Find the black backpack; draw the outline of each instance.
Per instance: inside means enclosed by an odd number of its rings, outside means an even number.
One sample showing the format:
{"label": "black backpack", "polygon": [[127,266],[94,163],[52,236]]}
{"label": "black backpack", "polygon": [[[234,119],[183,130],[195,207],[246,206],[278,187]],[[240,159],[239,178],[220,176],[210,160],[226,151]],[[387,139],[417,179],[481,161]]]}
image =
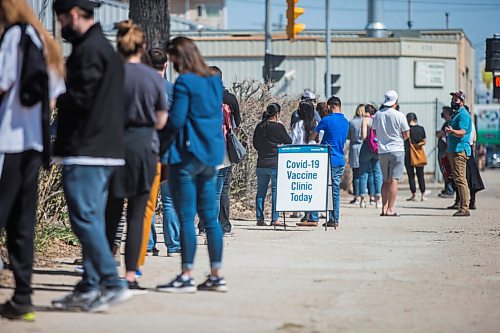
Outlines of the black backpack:
{"label": "black backpack", "polygon": [[6,29],[0,40],[0,46],[7,30],[16,25],[21,28],[21,35],[19,47],[23,53],[23,61],[19,78],[20,88],[19,94],[21,104],[30,108],[39,102],[42,102],[42,126],[43,144],[44,148],[42,154],[42,159],[44,168],[48,169],[50,161],[50,130],[49,126],[50,118],[48,88],[48,72],[43,50],[38,48],[26,33],[27,24],[16,24]]}

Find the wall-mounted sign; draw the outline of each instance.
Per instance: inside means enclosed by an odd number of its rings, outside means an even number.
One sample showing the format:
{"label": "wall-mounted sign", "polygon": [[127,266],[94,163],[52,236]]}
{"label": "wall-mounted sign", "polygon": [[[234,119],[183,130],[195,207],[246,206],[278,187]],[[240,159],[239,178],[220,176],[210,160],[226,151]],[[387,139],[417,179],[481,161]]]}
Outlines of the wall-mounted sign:
{"label": "wall-mounted sign", "polygon": [[441,62],[415,61],[415,81],[414,83],[415,87],[444,87],[445,71],[445,63]]}

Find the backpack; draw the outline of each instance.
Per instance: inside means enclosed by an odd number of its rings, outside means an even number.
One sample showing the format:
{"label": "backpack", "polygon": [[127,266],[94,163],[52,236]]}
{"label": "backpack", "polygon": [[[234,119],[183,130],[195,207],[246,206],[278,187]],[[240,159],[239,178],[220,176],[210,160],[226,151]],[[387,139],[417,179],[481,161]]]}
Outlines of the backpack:
{"label": "backpack", "polygon": [[[368,147],[370,151],[376,154],[378,154],[378,140],[376,136],[375,129],[374,131],[373,126],[371,126],[367,137],[366,140]],[[372,117],[371,117],[372,119],[374,118]]]}

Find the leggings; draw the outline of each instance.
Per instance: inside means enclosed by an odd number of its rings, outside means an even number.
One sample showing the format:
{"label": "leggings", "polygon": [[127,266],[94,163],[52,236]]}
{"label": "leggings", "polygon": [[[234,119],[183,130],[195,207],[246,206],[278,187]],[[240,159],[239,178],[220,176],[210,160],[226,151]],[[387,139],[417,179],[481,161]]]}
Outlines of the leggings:
{"label": "leggings", "polygon": [[[149,192],[145,192],[128,198],[126,224],[127,222],[127,227],[125,251],[125,265],[127,271],[133,271],[137,270],[137,265],[142,243],[143,225],[145,209],[149,196]],[[109,195],[106,210],[106,227],[107,239],[111,248],[115,240],[116,230],[120,221],[120,219],[124,205],[124,198],[117,198]]]}
{"label": "leggings", "polygon": [[424,167],[415,167],[411,166],[408,162],[405,165],[408,176],[409,186],[410,184],[410,189],[412,194],[416,193],[415,174],[416,173],[418,181],[419,188],[421,193],[425,193],[426,189],[424,175]]}

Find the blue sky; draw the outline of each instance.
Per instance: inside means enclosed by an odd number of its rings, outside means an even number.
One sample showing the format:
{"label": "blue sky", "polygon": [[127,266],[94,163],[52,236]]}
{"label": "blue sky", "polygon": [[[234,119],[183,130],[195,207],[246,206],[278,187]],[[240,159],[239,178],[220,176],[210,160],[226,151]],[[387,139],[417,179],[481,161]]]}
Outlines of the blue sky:
{"label": "blue sky", "polygon": [[[446,27],[445,13],[449,12],[449,29],[463,29],[476,50],[476,62],[484,58],[485,39],[491,37],[495,33],[500,33],[500,0],[412,0],[412,13],[413,29],[442,29]],[[228,24],[230,29],[263,29],[265,10],[265,0],[228,0]],[[330,0],[331,29],[364,29],[367,21],[367,0]],[[408,18],[408,0],[384,0],[384,7],[383,22],[388,29],[406,29]],[[297,21],[306,25],[306,29],[325,28],[325,0],[299,0],[297,6],[304,8],[305,12]],[[286,25],[286,0],[271,0],[273,23],[279,24],[281,14],[283,24]]]}

